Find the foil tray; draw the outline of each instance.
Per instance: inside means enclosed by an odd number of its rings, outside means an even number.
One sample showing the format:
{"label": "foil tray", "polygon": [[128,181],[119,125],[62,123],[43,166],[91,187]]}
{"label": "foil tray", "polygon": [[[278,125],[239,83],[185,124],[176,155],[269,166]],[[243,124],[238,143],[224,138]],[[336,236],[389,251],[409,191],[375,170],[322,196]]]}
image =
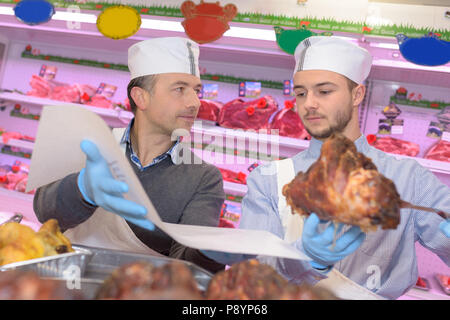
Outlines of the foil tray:
{"label": "foil tray", "polygon": [[[104,280],[111,275],[112,272],[123,265],[139,261],[144,261],[153,264],[156,268],[174,261],[180,262],[187,266],[191,271],[200,291],[206,291],[208,285],[213,276],[210,272],[190,262],[166,257],[132,253],[124,251],[115,250],[77,245],[73,244],[72,247],[76,250],[89,250],[92,254],[90,260],[86,267],[81,280],[81,289],[87,299],[91,299],[95,297],[94,291],[98,290]],[[88,287],[89,288],[83,288],[83,281]]]}
{"label": "foil tray", "polygon": [[72,248],[76,251],[56,255],[23,261],[22,261],[0,266],[0,271],[18,270],[23,271],[34,271],[41,277],[51,277],[62,278],[69,277],[74,274],[78,274],[82,277],[83,276],[89,261],[92,256],[92,252],[83,248]]}

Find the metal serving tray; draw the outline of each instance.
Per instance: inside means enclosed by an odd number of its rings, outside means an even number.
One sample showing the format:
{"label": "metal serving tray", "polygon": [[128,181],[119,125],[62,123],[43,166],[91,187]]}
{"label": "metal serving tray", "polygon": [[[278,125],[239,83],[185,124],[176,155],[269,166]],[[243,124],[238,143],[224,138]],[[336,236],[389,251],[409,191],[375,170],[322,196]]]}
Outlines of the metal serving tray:
{"label": "metal serving tray", "polygon": [[50,277],[65,278],[65,271],[70,273],[73,272],[79,272],[80,276],[83,276],[89,261],[93,253],[86,249],[72,247],[76,251],[46,257],[17,262],[1,266],[0,271],[16,270],[27,271],[34,271],[41,277]]}
{"label": "metal serving tray", "polygon": [[[183,263],[190,269],[196,281],[199,290],[206,291],[208,284],[213,276],[214,275],[204,269],[190,262],[166,257],[154,256],[143,254],[132,253],[123,251],[106,249],[102,248],[97,248],[79,245],[71,245],[76,250],[89,250],[92,254],[89,262],[87,265],[82,277],[86,284],[87,283],[93,288],[96,283],[98,288],[102,281],[106,279],[114,270],[126,264],[138,261],[145,261],[150,263],[157,267],[162,266],[171,262],[176,261]],[[88,297],[92,294],[88,292]]]}

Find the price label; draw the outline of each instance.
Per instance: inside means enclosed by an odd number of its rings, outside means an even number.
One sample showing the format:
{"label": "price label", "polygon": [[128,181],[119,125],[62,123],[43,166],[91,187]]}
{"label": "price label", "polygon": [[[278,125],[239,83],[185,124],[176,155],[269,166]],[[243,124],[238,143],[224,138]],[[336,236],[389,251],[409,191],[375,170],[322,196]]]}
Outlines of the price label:
{"label": "price label", "polygon": [[450,132],[446,131],[444,131],[442,135],[441,139],[445,141],[450,142]]}
{"label": "price label", "polygon": [[395,126],[395,125],[391,127],[391,134],[403,134],[403,126]]}

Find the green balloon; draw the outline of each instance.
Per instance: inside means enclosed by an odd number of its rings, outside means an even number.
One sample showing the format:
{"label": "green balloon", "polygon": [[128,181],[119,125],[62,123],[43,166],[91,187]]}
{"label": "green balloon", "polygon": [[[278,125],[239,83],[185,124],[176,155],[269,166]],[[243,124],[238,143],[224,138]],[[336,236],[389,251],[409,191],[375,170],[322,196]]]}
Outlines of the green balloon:
{"label": "green balloon", "polygon": [[330,36],[333,34],[330,32],[316,33],[309,30],[304,26],[300,29],[296,29],[288,30],[274,25],[274,31],[275,29],[277,43],[281,50],[289,54],[293,55],[298,44],[305,39],[311,36],[319,36],[317,35],[326,36]]}

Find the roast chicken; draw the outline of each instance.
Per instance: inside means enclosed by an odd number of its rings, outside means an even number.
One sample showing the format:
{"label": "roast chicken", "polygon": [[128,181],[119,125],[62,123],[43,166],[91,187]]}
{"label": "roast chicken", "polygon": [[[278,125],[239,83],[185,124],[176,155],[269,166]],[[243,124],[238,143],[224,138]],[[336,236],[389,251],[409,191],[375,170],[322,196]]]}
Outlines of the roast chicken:
{"label": "roast chicken", "polygon": [[9,222],[0,226],[0,266],[6,264],[54,255],[74,251],[69,240],[61,233],[57,220],[51,219],[42,225],[38,232],[27,226],[16,222]]}
{"label": "roast chicken", "polygon": [[335,133],[323,142],[319,159],[304,173],[300,171],[291,182],[283,187],[283,194],[286,198],[287,203],[291,206],[292,212],[307,216],[312,213],[316,213],[320,219],[359,226],[363,232],[376,230],[380,225],[382,229],[395,229],[400,222],[400,209],[404,204],[399,195],[393,182],[379,173],[371,159],[358,152],[353,142],[341,134]]}

